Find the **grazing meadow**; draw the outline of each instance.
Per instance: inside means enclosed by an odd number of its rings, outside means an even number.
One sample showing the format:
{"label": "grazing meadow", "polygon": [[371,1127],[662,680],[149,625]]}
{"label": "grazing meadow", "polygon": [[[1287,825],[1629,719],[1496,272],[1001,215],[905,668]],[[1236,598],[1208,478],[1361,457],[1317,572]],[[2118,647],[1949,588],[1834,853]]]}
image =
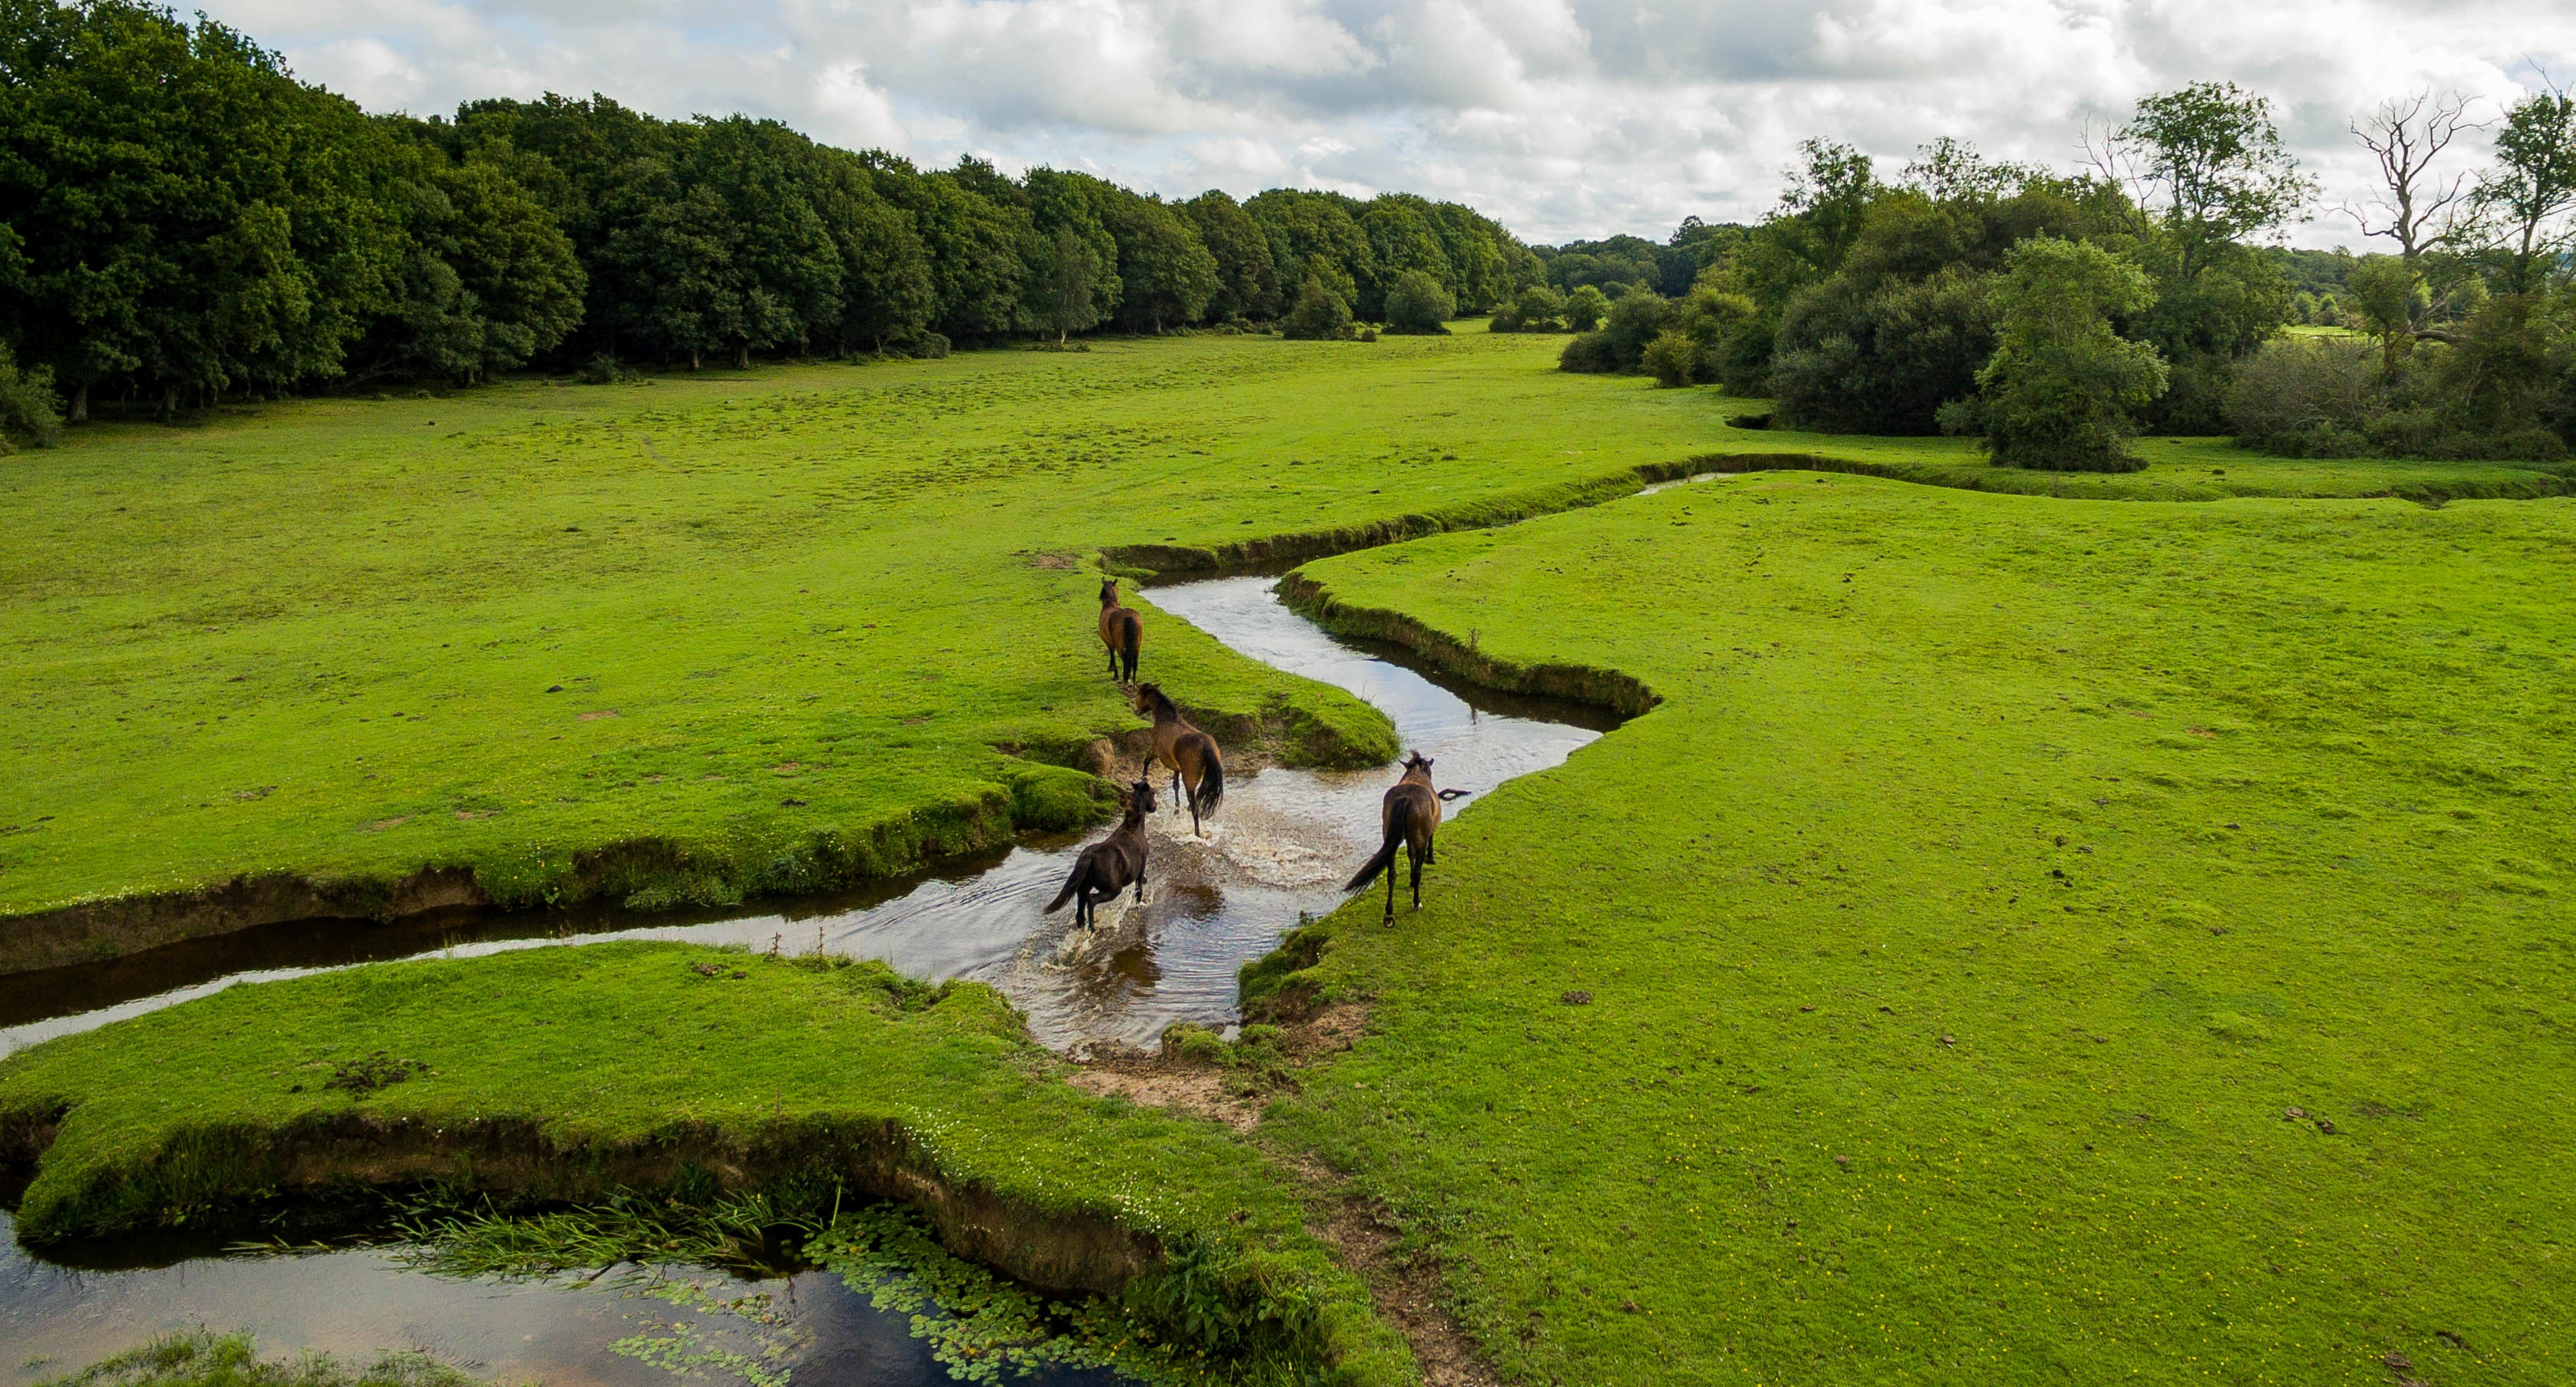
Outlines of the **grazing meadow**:
{"label": "grazing meadow", "polygon": [[[307,401],[218,414],[190,428],[100,424],[0,469],[9,806],[0,817],[0,918],[263,875],[380,882],[455,865],[504,903],[710,904],[827,887],[1103,811],[1083,749],[1140,724],[1101,669],[1096,573],[1315,553],[1288,587],[1332,629],[1400,639],[1486,683],[1580,690],[1623,675],[1660,702],[1556,769],[1515,780],[1444,825],[1419,914],[1359,898],[1247,972],[1247,1001],[1287,1026],[1342,1003],[1367,1015],[1358,1043],[1236,1068],[1269,1109],[1252,1134],[1083,1096],[981,988],[934,996],[866,971],[630,944],[385,966],[226,993],[0,1060],[0,1136],[45,1154],[21,1227],[61,1234],[219,1211],[275,1187],[272,1139],[360,1116],[423,1127],[524,1120],[573,1145],[647,1144],[691,1123],[731,1140],[893,1123],[941,1177],[1199,1247],[1262,1307],[1299,1307],[1297,1354],[1354,1382],[1404,1381],[1412,1369],[1301,1219],[1335,1178],[1374,1200],[1479,1355],[1510,1382],[2390,1381],[2394,1353],[2435,1384],[2566,1381],[2571,1080],[2568,879],[2576,509],[2564,473],[2517,464],[2277,460],[2205,440],[2146,440],[2147,471],[2069,479],[1988,468],[1967,440],[1843,438],[1731,427],[1763,403],[1554,370],[1559,338],[1460,334],[1348,344],[1211,336],[581,387],[520,380],[448,398]],[[1266,669],[1152,609],[1141,673],[1278,760],[1368,765],[1395,753],[1384,719],[1352,697]],[[369,1098],[294,1079],[380,1051],[428,1069]]]}

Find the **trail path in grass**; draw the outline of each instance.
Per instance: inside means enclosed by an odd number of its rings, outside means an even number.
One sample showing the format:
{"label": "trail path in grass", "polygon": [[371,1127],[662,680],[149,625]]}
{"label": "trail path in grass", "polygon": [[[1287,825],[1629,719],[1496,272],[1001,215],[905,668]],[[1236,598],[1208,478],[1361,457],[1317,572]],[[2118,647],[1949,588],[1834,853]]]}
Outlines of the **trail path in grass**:
{"label": "trail path in grass", "polygon": [[1324,956],[1280,994],[1370,999],[1372,1039],[1311,1072],[1280,1122],[1383,1198],[1448,1280],[1473,1336],[1512,1380],[1598,1383],[2199,1381],[2375,1384],[2391,1382],[2559,1384],[2576,1377],[2574,1138],[2559,1116],[2576,1090],[2576,846],[2569,829],[2576,744],[2576,503],[2229,502],[2195,507],[2037,501],[1795,473],[1707,480],[1592,510],[1307,564],[1336,630],[1480,637],[1491,678],[1545,663],[1612,669],[1644,679],[1666,702],[1548,772],[1511,782],[1443,836],[1422,912],[1380,929],[1374,900],[1349,905],[1300,943]]}

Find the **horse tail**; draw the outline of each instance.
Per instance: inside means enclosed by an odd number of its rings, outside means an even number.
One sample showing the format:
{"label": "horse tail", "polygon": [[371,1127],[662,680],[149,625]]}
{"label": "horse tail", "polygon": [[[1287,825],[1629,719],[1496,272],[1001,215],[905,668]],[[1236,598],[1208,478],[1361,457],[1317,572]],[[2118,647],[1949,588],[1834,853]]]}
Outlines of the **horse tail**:
{"label": "horse tail", "polygon": [[1414,808],[1408,798],[1398,798],[1390,805],[1383,846],[1344,886],[1345,892],[1364,888],[1382,872],[1389,869],[1397,852],[1409,833]]}
{"label": "horse tail", "polygon": [[1141,641],[1141,619],[1132,611],[1126,611],[1120,625],[1121,651],[1128,676],[1132,680],[1140,649]]}
{"label": "horse tail", "polygon": [[1042,909],[1042,914],[1052,914],[1068,903],[1075,895],[1084,879],[1088,866],[1088,861],[1078,860],[1058,895]]}
{"label": "horse tail", "polygon": [[1204,760],[1204,773],[1197,790],[1196,812],[1203,817],[1213,817],[1224,795],[1224,777],[1221,756],[1214,742],[1210,738]]}

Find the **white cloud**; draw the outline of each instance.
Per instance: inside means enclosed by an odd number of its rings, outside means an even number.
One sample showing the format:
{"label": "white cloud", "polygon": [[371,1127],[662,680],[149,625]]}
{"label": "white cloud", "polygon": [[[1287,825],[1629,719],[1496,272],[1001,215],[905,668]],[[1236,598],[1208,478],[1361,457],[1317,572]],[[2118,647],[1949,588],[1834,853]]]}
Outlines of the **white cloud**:
{"label": "white cloud", "polygon": [[[832,143],[883,146],[933,165],[972,151],[1014,170],[1041,163],[1090,168],[1146,189],[1185,197],[1212,183],[1241,195],[1284,181],[1360,192],[1401,187],[1474,203],[1533,240],[1667,230],[1683,216],[1747,219],[1766,209],[1800,137],[1845,139],[1894,167],[1934,135],[1967,137],[1992,155],[2070,166],[2083,122],[2118,116],[2139,96],[2205,77],[2236,81],[2279,102],[2284,135],[2326,186],[2325,206],[2361,194],[2368,171],[2344,124],[2381,97],[2431,85],[2502,101],[2535,81],[2534,67],[2576,76],[2576,15],[2554,0],[2275,0],[1831,0],[1805,5],[1709,0],[525,0],[206,0],[209,13],[284,51],[300,72],[375,108],[442,112],[469,98],[594,91],[669,117],[740,110],[786,120]],[[2348,225],[2327,219],[2299,231],[2311,245],[2356,240]]]}

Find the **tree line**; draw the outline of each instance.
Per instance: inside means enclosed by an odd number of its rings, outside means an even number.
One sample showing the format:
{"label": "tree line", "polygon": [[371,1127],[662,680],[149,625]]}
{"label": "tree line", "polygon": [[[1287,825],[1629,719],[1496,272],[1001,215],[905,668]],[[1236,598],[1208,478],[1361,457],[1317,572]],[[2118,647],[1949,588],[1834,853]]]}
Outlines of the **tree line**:
{"label": "tree line", "polygon": [[[2563,458],[2576,433],[2576,293],[2571,293],[2570,212],[2576,210],[2576,105],[2564,91],[2532,92],[2495,117],[2490,161],[2474,170],[2446,163],[2471,123],[2461,99],[2426,96],[2386,104],[2353,128],[2382,166],[2383,196],[2348,211],[2391,255],[2290,252],[2263,243],[2306,211],[2315,188],[2281,144],[2268,100],[2221,82],[2144,98],[2126,122],[2087,135],[2092,166],[2073,174],[1985,159],[1962,141],[1935,140],[1892,181],[1851,146],[1809,140],[1775,211],[1753,227],[1685,226],[1663,247],[1630,237],[1537,252],[1552,274],[1496,311],[1497,329],[1575,331],[1561,359],[1567,370],[1652,372],[1662,384],[1719,383],[1734,393],[1771,396],[1779,423],[1824,432],[1982,435],[1999,463],[2119,471],[2141,465],[2124,444],[2134,433],[2234,434],[2250,446],[2296,455]],[[2356,324],[2372,344],[2284,334],[2291,322]]]}
{"label": "tree line", "polygon": [[100,396],[166,413],[223,399],[396,380],[468,383],[533,364],[614,373],[622,361],[697,366],[780,355],[944,354],[952,344],[1285,319],[1302,307],[1312,335],[1350,335],[1355,319],[1421,325],[1426,313],[1480,312],[1543,275],[1533,252],[1472,208],[1404,194],[1360,198],[1280,188],[1239,203],[1220,190],[1170,202],[1083,173],[1040,168],[1016,179],[975,158],[931,171],[881,151],[844,151],[748,116],[663,120],[600,97],[468,102],[452,119],[366,114],[346,99],[295,79],[279,56],[225,25],[130,0],[0,0],[0,412],[22,440],[44,432],[48,399],[77,422]]}

